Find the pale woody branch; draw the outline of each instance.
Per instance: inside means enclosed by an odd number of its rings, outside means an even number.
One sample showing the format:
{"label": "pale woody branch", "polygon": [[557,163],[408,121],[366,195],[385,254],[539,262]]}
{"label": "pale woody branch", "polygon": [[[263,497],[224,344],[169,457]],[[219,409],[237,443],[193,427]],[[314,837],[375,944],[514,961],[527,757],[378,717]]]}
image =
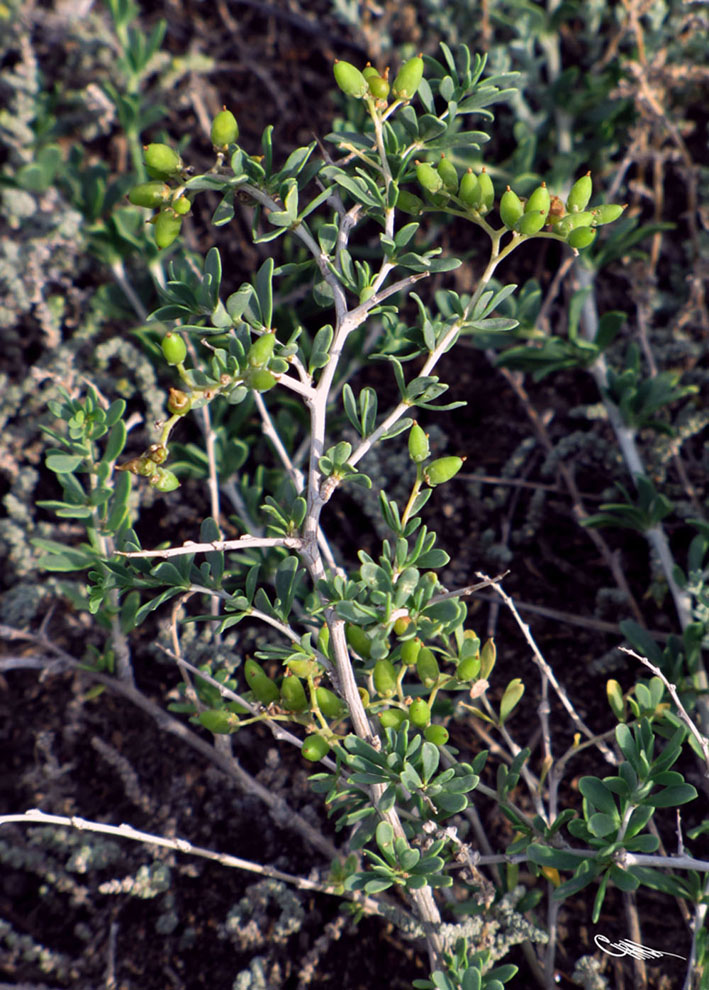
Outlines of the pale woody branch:
{"label": "pale woody branch", "polygon": [[165,559],[189,554],[233,551],[254,548],[283,547],[290,549],[298,550],[302,549],[302,540],[297,537],[281,537],[267,538],[244,536],[235,540],[222,540],[204,543],[188,541],[180,547],[172,547],[161,550],[125,552],[116,551],[116,555],[128,558],[158,558]]}

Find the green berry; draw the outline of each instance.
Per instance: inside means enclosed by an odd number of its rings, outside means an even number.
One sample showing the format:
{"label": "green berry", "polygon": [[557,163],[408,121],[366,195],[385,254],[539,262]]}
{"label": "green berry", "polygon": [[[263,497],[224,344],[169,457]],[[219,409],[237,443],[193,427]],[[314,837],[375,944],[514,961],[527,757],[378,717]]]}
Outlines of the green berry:
{"label": "green berry", "polygon": [[480,204],[481,198],[481,192],[478,178],[473,172],[470,167],[464,174],[461,180],[458,195],[462,202],[466,205],[475,208]]}
{"label": "green berry", "polygon": [[235,143],[239,134],[239,129],[235,116],[228,110],[224,107],[215,117],[212,123],[211,130],[211,140],[213,145],[217,148],[225,148],[231,144]]}
{"label": "green berry", "polygon": [[593,215],[593,226],[598,226],[613,222],[619,218],[625,209],[626,205],[610,204],[604,204],[591,211]]}
{"label": "green berry", "polygon": [[410,59],[402,66],[393,83],[392,90],[394,97],[401,100],[408,100],[412,99],[419,87],[423,77],[424,64],[421,54]]}
{"label": "green berry", "polygon": [[301,750],[303,757],[312,762],[317,762],[323,758],[330,750],[330,746],[322,736],[316,734],[312,734],[305,737]]}
{"label": "green berry", "polygon": [[479,655],[473,655],[466,658],[459,663],[455,672],[456,679],[462,682],[467,682],[476,679],[480,671],[481,661]]}
{"label": "green berry", "polygon": [[276,340],[276,335],[272,331],[261,335],[251,344],[247,356],[247,361],[250,366],[256,368],[266,366],[272,357]]}
{"label": "green berry", "polygon": [[289,711],[294,711],[299,712],[309,708],[309,704],[303,684],[297,676],[286,676],[281,683],[280,696],[282,707]]}
{"label": "green berry", "polygon": [[542,212],[546,218],[549,212],[551,204],[551,198],[545,183],[543,183],[533,191],[525,205],[525,212],[531,213]]}
{"label": "green berry", "polygon": [[176,475],[171,471],[165,468],[157,466],[150,477],[150,485],[160,492],[165,493],[173,491],[179,487],[180,483]]}
{"label": "green berry", "polygon": [[433,461],[424,471],[424,479],[429,486],[433,487],[446,482],[450,480],[459,472],[463,465],[465,459],[455,456],[446,456]]}
{"label": "green berry", "polygon": [[480,211],[486,213],[493,207],[495,196],[494,186],[490,177],[484,167],[478,177],[478,181],[480,192]]}
{"label": "green berry", "polygon": [[542,211],[526,212],[518,219],[514,225],[514,229],[519,233],[526,236],[532,236],[540,232],[546,223],[546,214]]}
{"label": "green berry", "polygon": [[152,181],[139,184],[132,188],[128,195],[128,199],[132,204],[143,207],[153,209],[162,205],[170,197],[170,188],[166,183],[159,181]]}
{"label": "green berry", "polygon": [[406,632],[411,621],[408,616],[401,616],[394,622],[393,629],[394,633],[399,637],[403,636]]}
{"label": "green berry", "polygon": [[449,732],[445,727],[439,724],[431,724],[424,729],[423,735],[426,740],[433,743],[438,746],[442,746],[446,744],[449,738]]}
{"label": "green berry", "polygon": [[198,719],[201,724],[212,733],[217,734],[226,734],[235,730],[238,726],[239,720],[235,715],[226,710],[207,710],[199,713]]}
{"label": "green berry", "polygon": [[443,182],[445,189],[453,195],[457,195],[459,184],[458,176],[454,165],[442,154],[437,169],[437,170]]}
{"label": "green berry", "polygon": [[577,250],[582,250],[590,245],[594,240],[596,236],[596,231],[589,227],[580,227],[573,230],[568,236],[567,243],[573,248]]}
{"label": "green berry", "polygon": [[427,688],[432,687],[436,684],[440,675],[439,665],[433,652],[429,647],[423,647],[419,650],[416,662],[416,667],[418,676],[422,684]]}
{"label": "green berry", "polygon": [[266,706],[280,699],[280,692],[278,687],[272,679],[268,677],[261,666],[255,660],[247,660],[244,669],[247,682],[258,701]]}
{"label": "green berry", "polygon": [[264,392],[269,390],[277,384],[277,380],[271,372],[265,369],[259,369],[257,368],[249,372],[246,384],[255,391],[260,392]]}
{"label": "green berry", "polygon": [[373,673],[373,680],[376,691],[380,697],[390,697],[396,693],[397,687],[397,677],[396,670],[392,662],[387,659],[381,659],[376,662]]}
{"label": "green berry", "polygon": [[433,194],[439,191],[443,186],[443,179],[436,169],[428,163],[416,162],[416,176],[419,183],[424,190]]}
{"label": "green berry", "polygon": [[380,74],[378,70],[368,62],[365,67],[362,71],[363,76],[369,81],[372,78],[379,78]]}
{"label": "green berry", "polygon": [[358,655],[364,659],[369,659],[371,654],[371,642],[369,637],[361,627],[348,623],[345,628],[346,639],[348,643]]}
{"label": "green berry", "polygon": [[357,98],[362,98],[369,93],[369,88],[367,80],[360,70],[350,63],[343,60],[336,60],[333,69],[336,82],[340,89],[347,95]]}
{"label": "green berry", "polygon": [[398,209],[409,215],[416,216],[420,215],[424,207],[424,203],[419,197],[405,189],[401,189],[398,194],[396,204]]}
{"label": "green berry", "polygon": [[389,728],[398,729],[406,718],[406,713],[400,709],[388,709],[379,713],[380,722],[383,728]]}
{"label": "green berry", "polygon": [[164,209],[156,216],[154,224],[154,234],[157,246],[161,249],[169,247],[176,239],[179,235],[182,223],[182,218],[178,216],[170,209]]}
{"label": "green berry", "polygon": [[421,463],[429,457],[430,449],[428,438],[422,427],[418,423],[414,423],[410,431],[408,443],[409,456],[414,463]]}
{"label": "green berry", "polygon": [[172,208],[178,215],[182,216],[188,214],[191,210],[191,201],[185,196],[181,194],[172,204]]}
{"label": "green berry", "polygon": [[416,664],[422,644],[420,639],[415,638],[406,641],[402,644],[400,653],[402,663],[406,666],[412,666]]}
{"label": "green berry", "polygon": [[372,95],[378,100],[386,100],[388,97],[390,89],[390,85],[387,79],[377,75],[368,77],[367,81],[369,89]]}
{"label": "green berry", "polygon": [[591,173],[589,170],[586,175],[580,178],[573,184],[566,202],[566,207],[569,213],[576,213],[584,210],[590,200],[592,192],[592,184]]}
{"label": "green berry", "polygon": [[518,195],[507,185],[506,192],[502,195],[499,208],[500,216],[504,225],[510,229],[514,228],[516,223],[524,215],[524,207]]}
{"label": "green berry", "polygon": [[320,686],[316,690],[316,698],[320,711],[325,717],[334,719],[341,717],[344,713],[345,707],[341,699],[330,690],[324,687]]}
{"label": "green berry", "polygon": [[181,336],[176,333],[169,332],[164,337],[161,345],[163,354],[168,364],[172,366],[177,366],[184,362],[187,352],[186,344]]}
{"label": "green berry", "polygon": [[422,698],[415,698],[409,709],[409,719],[414,726],[418,728],[425,728],[429,725],[431,716],[430,707],[426,701]]}
{"label": "green berry", "polygon": [[191,407],[192,400],[190,396],[184,392],[174,388],[170,388],[168,400],[168,409],[172,415],[185,415]]}
{"label": "green berry", "polygon": [[161,143],[152,143],[144,147],[144,160],[147,167],[154,172],[169,176],[173,175],[181,170],[183,166],[182,160],[177,152],[168,145]]}

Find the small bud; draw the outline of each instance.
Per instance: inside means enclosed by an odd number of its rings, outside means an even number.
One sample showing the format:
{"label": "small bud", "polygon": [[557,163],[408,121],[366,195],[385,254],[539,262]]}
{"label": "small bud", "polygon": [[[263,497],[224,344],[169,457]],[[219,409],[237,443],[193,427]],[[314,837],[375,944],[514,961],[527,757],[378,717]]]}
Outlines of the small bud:
{"label": "small bud", "polygon": [[412,99],[419,87],[423,77],[424,63],[420,54],[408,60],[401,68],[394,81],[392,88],[392,93],[396,99],[404,100],[408,100]]}
{"label": "small bud", "polygon": [[189,213],[192,205],[187,196],[181,194],[172,204],[172,208],[178,216],[183,216]]}
{"label": "small bud", "polygon": [[350,63],[343,60],[336,60],[333,69],[336,82],[340,89],[347,95],[357,98],[362,98],[369,93],[369,88],[367,80],[360,70]]}
{"label": "small bud", "polygon": [[173,175],[180,171],[183,167],[183,163],[178,153],[167,144],[159,143],[152,143],[144,147],[144,159],[146,166],[154,172],[163,174],[168,176]]}
{"label": "small bud", "polygon": [[518,220],[524,215],[524,207],[518,195],[508,186],[501,197],[499,209],[501,219],[504,225],[510,229],[513,229]]}
{"label": "small bud", "polygon": [[457,172],[454,165],[442,154],[437,167],[437,170],[443,182],[445,189],[453,195],[457,195],[459,184]]}
{"label": "small bud", "polygon": [[461,180],[458,195],[462,202],[466,205],[475,208],[480,204],[481,198],[481,192],[478,178],[473,172],[470,167],[464,174]]}
{"label": "small bud", "polygon": [[577,250],[582,250],[589,246],[594,240],[596,236],[596,231],[589,227],[580,227],[573,230],[569,235],[567,241],[568,245]]}
{"label": "small bud", "polygon": [[480,192],[480,211],[484,213],[488,212],[493,207],[495,196],[494,186],[490,177],[484,167],[478,177],[478,181]]}
{"label": "small bud", "polygon": [[367,80],[370,92],[378,100],[385,100],[388,98],[390,87],[388,80],[377,75],[369,76]]}
{"label": "small bud", "polygon": [[162,351],[165,359],[169,365],[174,366],[180,365],[184,362],[187,352],[186,344],[181,336],[175,333],[170,332],[165,335],[162,341]]}
{"label": "small bud", "polygon": [[407,629],[410,624],[411,620],[408,616],[401,616],[395,620],[393,627],[394,633],[399,637],[403,636],[406,632]]}
{"label": "small bud", "polygon": [[591,211],[593,215],[593,226],[598,226],[613,222],[621,216],[627,205],[609,204],[604,204]]}
{"label": "small bud", "polygon": [[592,192],[592,185],[591,172],[589,171],[575,182],[572,187],[566,202],[566,207],[569,213],[576,213],[584,210],[590,200]]}
{"label": "small bud", "polygon": [[426,728],[430,722],[430,708],[427,702],[422,698],[415,698],[409,709],[409,718],[412,724],[418,728]]}
{"label": "small bud", "polygon": [[443,180],[437,170],[427,163],[416,162],[416,176],[419,183],[425,191],[433,194],[438,192],[443,186]]}
{"label": "small bud", "polygon": [[303,757],[312,762],[317,762],[323,758],[329,751],[331,747],[322,736],[316,734],[312,734],[305,737],[301,750]]}
{"label": "small bud", "polygon": [[128,199],[132,204],[143,207],[153,209],[162,205],[169,197],[171,192],[170,188],[166,183],[159,181],[152,181],[139,184],[132,188],[128,194]]}
{"label": "small bud", "polygon": [[525,205],[525,212],[531,213],[542,212],[545,218],[548,216],[551,205],[551,198],[545,183],[543,183],[533,191]]}
{"label": "small bud", "polygon": [[465,459],[455,456],[446,456],[433,461],[424,471],[424,480],[432,487],[442,484],[450,480],[459,472],[463,465]]}
{"label": "small bud", "polygon": [[418,423],[414,423],[411,428],[408,441],[409,456],[414,463],[422,463],[430,456],[430,448],[427,435]]}
{"label": "small bud", "polygon": [[225,106],[215,117],[212,123],[211,130],[211,140],[213,145],[217,148],[225,148],[236,142],[239,134],[239,129],[235,116]]}
{"label": "small bud", "polygon": [[182,391],[171,387],[169,391],[168,404],[167,402],[169,412],[174,415],[185,415],[190,409],[192,401],[191,397]]}

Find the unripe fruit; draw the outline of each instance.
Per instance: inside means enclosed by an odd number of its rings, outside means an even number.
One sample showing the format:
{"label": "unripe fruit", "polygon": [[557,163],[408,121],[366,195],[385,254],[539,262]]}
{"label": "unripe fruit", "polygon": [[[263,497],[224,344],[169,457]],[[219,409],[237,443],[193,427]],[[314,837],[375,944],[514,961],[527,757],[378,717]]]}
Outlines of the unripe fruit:
{"label": "unripe fruit", "polygon": [[458,664],[455,673],[456,679],[462,682],[466,682],[471,681],[477,677],[480,671],[481,661],[479,656],[469,656]]}
{"label": "unripe fruit", "polygon": [[530,196],[525,205],[525,212],[533,213],[536,212],[543,212],[545,219],[549,212],[551,204],[551,197],[544,181],[540,186],[535,189]]}
{"label": "unripe fruit", "polygon": [[249,373],[246,383],[249,387],[258,392],[264,392],[269,390],[277,384],[277,380],[271,372],[265,369],[255,369]]}
{"label": "unripe fruit", "polygon": [[424,471],[424,478],[427,483],[433,487],[446,482],[450,480],[459,472],[463,465],[465,459],[455,456],[446,456],[433,461]]}
{"label": "unripe fruit", "polygon": [[404,635],[411,621],[408,616],[400,616],[394,623],[393,630],[396,635],[400,637]]}
{"label": "unripe fruit", "polygon": [[457,193],[459,184],[457,172],[454,165],[442,154],[440,160],[437,166],[437,170],[447,191],[454,195]]}
{"label": "unripe fruit", "polygon": [[415,698],[409,709],[408,717],[412,724],[418,728],[426,728],[430,722],[430,708],[427,702],[422,698]]}
{"label": "unripe fruit", "polygon": [[472,207],[476,207],[480,204],[481,198],[481,192],[478,178],[470,168],[464,174],[460,182],[458,195],[462,202],[468,206]]}
{"label": "unripe fruit", "polygon": [[168,209],[166,210],[161,210],[156,219],[154,225],[154,233],[157,246],[161,249],[165,249],[171,245],[179,235],[182,223],[182,218],[177,216],[173,210]]}
{"label": "unripe fruit", "polygon": [[172,208],[178,215],[182,216],[189,213],[192,205],[189,199],[186,196],[182,195],[172,203]]}
{"label": "unripe fruit", "polygon": [[183,163],[178,153],[168,145],[161,143],[152,143],[144,147],[144,160],[147,167],[155,172],[167,175],[173,175],[182,169]]}
{"label": "unripe fruit", "polygon": [[187,352],[186,344],[183,339],[179,334],[168,332],[164,337],[161,345],[163,354],[168,364],[172,366],[178,365],[184,362]]}
{"label": "unripe fruit", "polygon": [[421,640],[416,638],[405,641],[402,645],[400,654],[402,662],[405,666],[411,666],[415,665],[422,646]]}
{"label": "unripe fruit", "polygon": [[429,457],[430,449],[428,438],[422,427],[418,423],[414,423],[411,428],[408,441],[409,456],[414,463],[421,463]]}
{"label": "unripe fruit", "polygon": [[502,195],[499,208],[500,216],[504,225],[510,229],[514,228],[516,223],[524,215],[524,207],[518,195],[508,186],[504,194]]}
{"label": "unripe fruit", "polygon": [[440,675],[439,665],[434,654],[430,648],[426,647],[422,647],[419,651],[416,662],[417,673],[420,680],[423,685],[428,688],[433,687],[437,682]]}
{"label": "unripe fruit", "polygon": [[342,60],[336,60],[333,69],[336,82],[340,89],[346,94],[356,98],[361,98],[369,93],[369,87],[367,81],[362,72],[349,62]]}
{"label": "unripe fruit", "polygon": [[626,207],[625,205],[611,204],[605,204],[596,208],[592,211],[593,217],[593,226],[598,226],[613,222],[619,218]]}
{"label": "unripe fruit", "polygon": [[582,250],[590,245],[594,240],[596,236],[596,231],[589,227],[581,227],[572,231],[568,236],[567,243],[573,248],[577,250]]}
{"label": "unripe fruit", "polygon": [[439,724],[432,724],[425,728],[423,735],[426,740],[438,746],[442,746],[446,744],[449,738],[449,732],[445,727]]}
{"label": "unripe fruit", "polygon": [[361,627],[348,623],[345,628],[346,639],[348,643],[358,655],[364,659],[369,659],[371,654],[371,643],[369,637]]}
{"label": "unripe fruit", "polygon": [[396,670],[392,662],[387,659],[380,659],[375,665],[373,673],[373,680],[376,691],[382,697],[389,697],[395,694],[397,689],[397,677]]}
{"label": "unripe fruit", "polygon": [[379,716],[380,722],[383,728],[391,728],[398,729],[406,718],[406,713],[400,709],[389,709],[380,713]]}
{"label": "unripe fruit", "polygon": [[190,396],[184,392],[174,388],[170,388],[169,392],[168,403],[167,403],[169,412],[174,415],[185,415],[191,407],[192,400]]}
{"label": "unripe fruit", "polygon": [[592,192],[592,185],[591,172],[589,171],[586,175],[580,178],[573,184],[566,202],[566,208],[571,213],[579,212],[584,210],[590,200]]}
{"label": "unripe fruit", "polygon": [[387,79],[377,75],[369,77],[367,81],[370,92],[377,100],[386,100],[389,94],[390,89],[390,85]]}
{"label": "unripe fruit", "polygon": [[438,172],[430,164],[426,163],[417,162],[416,167],[416,176],[419,183],[423,189],[432,194],[438,192],[443,186],[443,180]]}
{"label": "unripe fruit", "polygon": [[330,690],[321,686],[316,689],[316,699],[321,713],[327,718],[339,718],[344,712],[345,707],[342,701]]}
{"label": "unripe fruit", "polygon": [[380,75],[379,71],[373,66],[368,62],[362,71],[363,76],[369,81],[372,78],[379,77]]}
{"label": "unripe fruit", "polygon": [[254,368],[265,367],[268,363],[273,354],[276,340],[276,335],[272,331],[261,335],[250,346],[247,356],[247,360],[249,365]]}
{"label": "unripe fruit", "polygon": [[532,236],[540,232],[546,222],[546,214],[540,210],[536,212],[526,212],[520,217],[514,225],[514,229],[519,233],[526,236]]}
{"label": "unripe fruit", "polygon": [[308,700],[302,683],[297,676],[288,676],[283,679],[281,685],[280,694],[282,707],[289,711],[294,711],[298,712],[309,708]]}
{"label": "unripe fruit", "polygon": [[322,759],[330,750],[330,746],[323,737],[316,734],[312,734],[305,737],[301,750],[303,757],[312,762],[316,762]]}
{"label": "unripe fruit", "polygon": [[224,107],[215,117],[212,123],[211,130],[211,140],[213,145],[218,148],[225,148],[229,145],[235,143],[239,134],[239,129],[235,116]]}
{"label": "unripe fruit", "polygon": [[277,685],[271,678],[267,676],[262,667],[255,660],[247,660],[244,667],[246,680],[258,701],[266,706],[280,699],[280,692]]}
{"label": "unripe fruit", "polygon": [[150,478],[150,485],[163,493],[171,492],[179,487],[180,483],[176,475],[171,471],[165,468],[160,467],[156,467],[155,471]]}
{"label": "unripe fruit", "polygon": [[566,236],[573,230],[580,227],[589,226],[594,222],[594,214],[590,211],[584,211],[566,215],[554,225],[554,232],[562,236]]}
{"label": "unripe fruit", "polygon": [[420,215],[424,207],[424,203],[419,197],[407,190],[401,189],[398,194],[396,206],[401,211],[409,215],[416,216]]}
{"label": "unripe fruit", "polygon": [[238,724],[238,719],[231,712],[224,710],[207,710],[199,713],[198,719],[202,726],[215,734],[225,734],[231,732]]}
{"label": "unripe fruit", "polygon": [[419,87],[423,77],[424,63],[422,57],[419,55],[408,60],[400,70],[395,79],[392,87],[392,91],[395,98],[403,100],[408,100],[412,99]]}
{"label": "unripe fruit", "polygon": [[170,188],[166,183],[158,181],[152,181],[139,184],[132,188],[128,194],[128,198],[131,203],[138,206],[154,209],[162,205],[170,197]]}
{"label": "unripe fruit", "polygon": [[491,179],[488,173],[483,169],[478,177],[478,181],[480,192],[480,206],[481,212],[487,212],[493,207],[495,196],[494,187]]}

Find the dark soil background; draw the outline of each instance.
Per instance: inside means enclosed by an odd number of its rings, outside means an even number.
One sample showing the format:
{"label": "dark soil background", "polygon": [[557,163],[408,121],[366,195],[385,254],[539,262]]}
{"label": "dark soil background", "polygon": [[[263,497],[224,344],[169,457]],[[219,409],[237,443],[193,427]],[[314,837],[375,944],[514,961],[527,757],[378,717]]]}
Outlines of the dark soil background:
{"label": "dark soil background", "polygon": [[[21,564],[24,533],[47,535],[52,514],[28,508],[33,500],[57,497],[55,478],[42,468],[42,439],[22,407],[22,385],[51,367],[52,348],[77,339],[93,293],[109,283],[110,273],[95,259],[79,258],[72,288],[62,284],[72,313],[53,342],[35,305],[6,320],[7,344],[0,356],[7,402],[0,479],[9,524],[1,534],[8,561],[2,580],[5,666],[0,669],[0,814],[33,808],[166,834],[305,877],[327,879],[327,859],[180,738],[164,731],[125,697],[97,688],[91,675],[66,668],[34,641],[11,637],[6,627],[44,636],[79,660],[103,637],[33,562]],[[94,836],[13,825],[0,830],[0,986],[131,990],[335,987],[339,990],[404,989],[427,974],[424,955],[384,921],[343,916],[337,898],[294,890],[304,916],[289,934],[275,899],[258,914],[260,937],[242,923],[229,933],[228,912],[261,878],[170,852],[115,839],[103,846]],[[489,354],[464,343],[442,361],[437,372],[451,387],[445,401],[464,400],[467,407],[422,419],[438,452],[466,455],[465,470],[430,501],[425,519],[452,558],[441,578],[449,589],[474,582],[476,571],[509,571],[505,585],[584,721],[600,732],[611,724],[604,684],[612,675],[628,690],[639,675],[615,649],[624,641],[617,624],[633,612],[618,595],[606,562],[574,517],[572,499],[559,472],[544,468],[547,457],[512,377],[503,375]],[[333,58],[396,64],[388,44],[435,54],[443,16],[436,3],[375,3],[337,4],[314,0],[141,3],[140,23],[146,31],[162,16],[168,23],[163,49],[175,57],[210,57],[211,69],[182,74],[151,137],[186,142],[195,168],[209,164],[208,121],[224,102],[237,114],[243,147],[256,149],[266,122],[274,122],[275,157],[327,134],[341,106],[331,78]],[[629,101],[615,165],[631,147],[634,210],[646,221],[672,218],[677,226],[654,242],[650,256],[620,258],[599,277],[599,303],[631,313],[627,335],[638,335],[635,303],[649,293],[654,326],[675,322],[698,345],[671,365],[701,377],[696,355],[708,335],[701,261],[690,249],[698,222],[686,212],[688,177],[677,168],[676,182],[663,184],[662,168],[674,168],[659,117],[629,91],[632,73],[618,74],[618,99]],[[592,378],[571,370],[525,386],[556,452],[572,474],[589,512],[595,511],[623,466],[613,461],[610,428],[577,414],[599,400]],[[684,972],[680,961],[668,957],[649,964],[644,979],[627,960],[611,962],[594,948],[593,934],[631,938],[622,895],[609,893],[598,926],[590,924],[594,886],[564,903],[560,917],[556,984],[568,988],[577,958],[596,953],[611,987],[680,988]],[[81,31],[61,4],[28,4],[24,11],[25,41],[8,46],[0,70],[16,71],[31,44],[47,91],[65,85],[69,65],[75,92],[89,91]],[[538,677],[516,623],[483,593],[470,600],[470,621],[482,638],[494,634],[500,652],[490,696],[497,701],[511,677],[523,676],[528,690],[510,726],[538,769],[542,754],[537,729]],[[259,727],[233,737],[234,754],[248,772],[334,842],[342,845],[306,780],[311,767]],[[603,535],[623,570],[646,627],[663,639],[677,629],[672,601],[654,581],[642,536],[614,529]],[[212,204],[204,197],[185,229],[188,246],[201,252],[218,243],[230,292],[259,264],[264,252],[252,244],[246,214],[216,233],[208,224]],[[208,508],[201,485],[187,481],[177,498],[157,496],[141,517],[145,544],[191,538]],[[169,617],[163,609],[140,629],[132,642],[137,684],[146,696],[161,705],[179,678],[159,651]],[[671,899],[641,887],[635,899],[644,945],[687,956],[691,936],[681,912]],[[370,503],[345,488],[329,507],[325,519],[345,560],[360,548],[377,552]],[[676,95],[667,77],[655,76],[654,96],[692,125],[682,130],[689,161],[701,161],[706,149],[706,106],[695,87]],[[681,446],[683,474],[671,460],[663,468],[670,497],[707,506],[706,453],[698,431]],[[501,276],[520,284],[534,276],[548,292],[563,256],[529,245]],[[120,130],[116,125],[87,139],[85,152],[120,174],[131,168]],[[149,898],[98,888],[148,866],[169,869],[169,884]],[[510,28],[494,16],[497,4],[472,4],[467,42],[476,51]],[[492,804],[476,802],[493,847],[505,848],[511,827]],[[578,777],[607,770],[592,751],[566,780],[562,806],[579,804]],[[560,333],[573,285],[572,272],[549,299],[548,326]],[[396,394],[389,372],[379,367],[359,372],[356,383],[376,386],[382,410]],[[427,289],[472,286],[481,259],[471,252],[459,273],[437,277]],[[451,723],[451,742],[468,755],[484,747],[470,724]],[[444,251],[467,251],[468,229],[451,225],[436,232]],[[554,697],[554,745],[559,753],[572,743],[573,729]],[[693,531],[676,515],[666,525],[681,564]],[[583,24],[563,28],[567,57],[582,59]],[[108,319],[87,345],[91,348],[131,329],[119,319]],[[507,957],[521,968],[513,987],[535,986],[535,976],[520,948]],[[100,40],[100,7],[86,3],[86,45]],[[371,466],[395,492],[397,465],[385,453]],[[670,808],[658,823],[668,850],[675,849],[675,816]],[[607,52],[633,49],[620,27],[608,31]],[[494,145],[502,156],[512,153],[510,130],[500,126]],[[702,819],[695,805],[682,817],[685,831]],[[682,767],[691,783],[702,787],[694,762]],[[22,470],[34,468],[33,486],[22,488]],[[490,759],[485,780],[494,787],[495,761]],[[85,842],[90,866],[76,865]],[[66,526],[64,537],[79,539],[79,530]],[[534,919],[544,928],[543,900]],[[247,628],[246,651],[257,641]],[[262,975],[249,965],[261,956]],[[39,657],[45,669],[26,669]],[[542,883],[523,873],[520,882]]]}

